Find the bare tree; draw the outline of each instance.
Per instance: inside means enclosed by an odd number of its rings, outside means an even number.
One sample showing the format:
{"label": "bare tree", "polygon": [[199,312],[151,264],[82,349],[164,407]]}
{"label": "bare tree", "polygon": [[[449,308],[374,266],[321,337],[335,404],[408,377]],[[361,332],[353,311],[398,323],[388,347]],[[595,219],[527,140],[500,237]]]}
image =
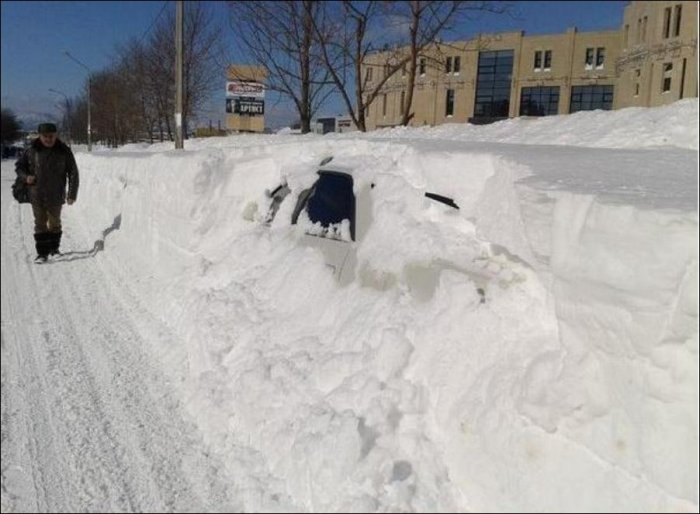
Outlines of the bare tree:
{"label": "bare tree", "polygon": [[[116,145],[148,138],[152,141],[158,135],[162,141],[166,138],[173,140],[175,43],[174,38],[174,16],[172,12],[158,23],[146,41],[132,39],[124,45],[116,47],[113,62],[110,66],[92,75],[91,95],[93,119],[93,130],[98,139]],[[189,119],[195,117],[206,101],[222,82],[221,57],[223,53],[221,31],[212,12],[205,4],[197,2],[187,2],[184,23],[184,71],[185,91],[183,117],[185,130]],[[84,117],[87,108],[86,97],[83,95],[74,100],[74,107],[69,117],[75,140],[82,140],[86,125]]]}
{"label": "bare tree", "polygon": [[73,101],[66,96],[60,104],[62,112],[62,115],[60,125],[61,130],[64,134],[70,144],[72,140],[71,129],[71,119],[73,107]]}
{"label": "bare tree", "polygon": [[174,137],[171,116],[174,111],[175,84],[174,79],[175,54],[174,31],[173,26],[162,22],[149,39],[145,55],[145,94],[149,96],[153,105],[157,121],[156,123],[160,141],[164,141],[167,133],[167,139],[172,141]]}
{"label": "bare tree", "polygon": [[152,94],[153,88],[149,88],[149,81],[147,49],[139,40],[133,39],[119,49],[119,61],[117,66],[125,87],[129,92],[130,98],[133,103],[134,117],[131,137],[140,140],[146,138],[152,143],[154,139],[154,133],[157,126],[158,115],[157,110],[157,103]]}
{"label": "bare tree", "polygon": [[[152,140],[156,132],[162,142],[165,138],[173,140],[174,134],[173,125],[175,86],[174,77],[175,60],[174,13],[170,13],[161,19],[145,44],[133,41],[121,49],[121,67],[133,87],[135,96],[132,100],[141,112],[141,123]],[[190,121],[215,90],[221,87],[222,77],[221,61],[223,53],[222,30],[210,8],[201,2],[185,2],[183,43],[184,49],[183,61],[184,71],[183,126],[186,138]]]}
{"label": "bare tree", "polygon": [[[324,64],[331,75],[333,81],[342,98],[355,125],[362,131],[366,130],[365,117],[367,108],[378,94],[379,84],[371,94],[366,94],[367,85],[369,81],[367,76],[362,77],[362,67],[372,46],[366,41],[370,24],[379,12],[379,3],[372,0],[360,3],[343,0],[341,9],[337,9],[333,3],[324,4],[319,16],[313,19],[314,32],[319,43]],[[352,84],[348,82],[346,73],[349,66],[354,73],[355,103],[351,100],[350,89]],[[385,84],[387,76],[379,85]]]}
{"label": "bare tree", "polygon": [[95,134],[101,141],[106,141],[113,146],[117,146],[122,141],[124,119],[128,105],[124,100],[124,92],[121,77],[112,69],[107,69],[93,74],[92,81],[91,100],[94,106],[92,120],[92,127]]}
{"label": "bare tree", "polygon": [[0,114],[1,136],[2,144],[12,143],[19,138],[20,132],[20,124],[16,116],[12,110],[4,108],[3,107]]}
{"label": "bare tree", "polygon": [[[196,116],[198,110],[214,91],[222,86],[222,70],[220,64],[223,51],[222,42],[222,29],[217,23],[213,11],[202,2],[185,2],[183,43],[184,47],[183,64],[184,70],[183,133],[187,137],[190,119]],[[151,94],[155,95],[159,130],[163,139],[163,130],[167,130],[168,138],[173,139],[172,117],[174,112],[175,85],[172,72],[175,68],[174,15],[171,11],[156,27],[147,51],[148,88]]]}
{"label": "bare tree", "polygon": [[82,95],[70,99],[71,108],[66,125],[70,127],[71,140],[75,143],[80,143],[82,144],[87,142],[87,103],[86,96]]}
{"label": "bare tree", "polygon": [[[446,1],[416,0],[391,2],[359,1],[343,0],[341,10],[332,3],[325,4],[321,24],[314,24],[316,36],[320,43],[324,60],[356,126],[362,131],[366,130],[366,114],[369,107],[383,90],[388,80],[401,69],[408,69],[407,94],[404,100],[402,124],[408,124],[413,116],[411,109],[419,59],[424,58],[436,66],[439,61],[429,49],[437,49],[438,37],[456,22],[462,22],[472,14],[484,12],[500,13],[507,11],[507,4],[502,2],[471,2],[458,0]],[[404,29],[393,39],[377,36],[377,27],[389,27],[398,21]],[[352,67],[354,82],[346,81],[342,72],[347,67]],[[370,69],[376,73],[362,75],[362,69]],[[355,104],[351,99],[352,86],[354,86]],[[376,54],[381,51],[381,60],[377,60]]]}
{"label": "bare tree", "polygon": [[286,0],[282,1],[229,1],[231,27],[237,35],[242,47],[254,62],[266,70],[268,89],[279,92],[293,101],[300,118],[302,134],[310,132],[311,120],[332,92],[329,72],[320,58],[314,36],[314,19],[318,17],[321,3],[316,0]]}
{"label": "bare tree", "polygon": [[[436,50],[435,55],[440,56],[439,46],[435,44],[440,34],[452,28],[453,23],[463,22],[471,18],[475,14],[486,12],[501,14],[509,10],[509,5],[501,2],[446,1],[412,0],[408,2],[396,2],[397,13],[409,20],[408,33],[408,55],[400,55],[392,60],[408,68],[407,93],[404,98],[402,125],[408,125],[414,114],[411,110],[419,56],[430,59],[430,53],[425,50],[434,45]],[[443,63],[439,59],[434,65],[439,66]]]}
{"label": "bare tree", "polygon": [[184,26],[184,54],[183,58],[185,90],[183,108],[183,129],[186,138],[189,123],[197,114],[211,94],[222,87],[223,79],[223,70],[220,64],[224,52],[223,43],[223,31],[214,14],[204,3],[196,2],[186,2]]}

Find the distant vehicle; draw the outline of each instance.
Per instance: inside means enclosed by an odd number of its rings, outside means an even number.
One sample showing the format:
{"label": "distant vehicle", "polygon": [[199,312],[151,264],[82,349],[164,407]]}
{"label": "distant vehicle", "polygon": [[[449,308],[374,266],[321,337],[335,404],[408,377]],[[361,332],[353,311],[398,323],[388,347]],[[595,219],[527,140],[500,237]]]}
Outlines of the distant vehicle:
{"label": "distant vehicle", "polygon": [[17,159],[21,156],[24,149],[23,147],[16,145],[12,145],[8,146],[2,145],[2,159]]}
{"label": "distant vehicle", "polygon": [[[372,199],[383,193],[372,183],[363,185],[356,193],[354,187],[355,169],[339,163],[333,163],[331,157],[322,162],[317,172],[318,177],[311,187],[298,192],[289,225],[303,224],[304,228],[303,244],[320,249],[326,262],[342,287],[357,280],[363,285],[382,290],[388,289],[397,283],[398,277],[383,273],[375,274],[366,269],[357,270],[356,246],[362,243],[372,223]],[[440,274],[445,269],[465,274],[472,280],[484,303],[487,284],[493,281],[503,282],[502,265],[494,266],[488,257],[479,261],[467,262],[455,262],[439,259],[428,264],[416,263],[406,266],[402,279],[406,281],[414,295],[423,300],[431,297],[437,286]],[[275,219],[282,203],[287,200],[291,191],[285,182],[265,193],[271,201],[264,222],[269,225]],[[446,209],[459,209],[453,198],[428,192],[423,195]]]}

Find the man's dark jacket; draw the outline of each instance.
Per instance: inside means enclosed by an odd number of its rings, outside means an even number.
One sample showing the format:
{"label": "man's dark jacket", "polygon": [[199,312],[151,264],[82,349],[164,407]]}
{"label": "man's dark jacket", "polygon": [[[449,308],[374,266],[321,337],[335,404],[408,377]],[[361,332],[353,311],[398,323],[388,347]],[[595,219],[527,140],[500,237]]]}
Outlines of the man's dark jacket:
{"label": "man's dark jacket", "polygon": [[[75,200],[77,196],[79,181],[78,169],[72,151],[66,144],[59,140],[50,148],[44,146],[37,137],[16,163],[16,173],[26,181],[27,175],[35,175],[35,183],[29,186],[31,203],[47,206],[63,205],[66,198]],[[66,196],[66,182],[68,182],[68,192]]]}

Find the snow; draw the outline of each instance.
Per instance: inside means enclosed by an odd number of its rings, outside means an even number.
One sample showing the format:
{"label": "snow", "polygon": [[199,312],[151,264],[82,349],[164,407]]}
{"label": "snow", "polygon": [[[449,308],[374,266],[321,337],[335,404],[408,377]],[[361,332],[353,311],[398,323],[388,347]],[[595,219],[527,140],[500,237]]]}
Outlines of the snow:
{"label": "snow", "polygon": [[[31,212],[8,196],[13,164],[3,162],[2,254],[3,342],[3,510],[93,510],[396,511],[698,511],[698,101],[693,99],[658,108],[587,112],[537,119],[514,119],[487,126],[454,125],[324,135],[245,135],[185,141],[184,152],[164,143],[76,153],[82,181],[78,202],[64,211],[65,248],[75,259],[40,267],[32,265]],[[355,192],[373,184],[368,232],[352,245],[358,262],[355,281],[339,286],[318,249],[304,244],[303,225],[289,225],[297,193],[313,184],[318,164],[327,157],[355,170]],[[89,464],[78,465],[69,424],[47,414],[37,418],[48,426],[36,428],[28,420],[51,405],[52,389],[69,392],[61,402],[80,413],[85,398],[96,398],[104,424],[108,438],[96,437],[88,421],[76,421]],[[50,471],[76,477],[76,485],[61,489],[37,471],[47,458],[35,446],[57,454]],[[292,190],[270,225],[264,222],[271,200],[264,194],[284,181]],[[418,288],[418,279],[434,263],[446,264],[430,288]],[[424,198],[425,191],[454,198],[458,211]],[[50,372],[38,385],[29,387],[45,359]],[[51,366],[52,358],[65,367],[65,376]],[[40,297],[46,317],[33,312]],[[173,441],[170,454],[159,433]],[[79,475],[91,471],[81,490]],[[61,313],[76,312],[69,324]]]}

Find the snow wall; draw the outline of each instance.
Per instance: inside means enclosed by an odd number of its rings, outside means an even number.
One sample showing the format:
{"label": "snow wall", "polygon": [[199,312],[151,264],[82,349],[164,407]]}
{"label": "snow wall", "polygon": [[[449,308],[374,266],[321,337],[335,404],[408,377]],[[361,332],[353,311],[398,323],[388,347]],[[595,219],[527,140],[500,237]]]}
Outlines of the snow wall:
{"label": "snow wall", "polygon": [[[504,126],[492,126],[491,144],[466,144],[475,128],[396,130],[364,136],[244,136],[187,142],[184,153],[163,144],[78,155],[82,189],[65,227],[88,234],[105,269],[105,278],[180,335],[170,346],[149,348],[179,389],[204,437],[229,453],[228,471],[238,483],[245,510],[631,511],[698,511],[698,233],[697,190],[697,100],[675,107],[695,137],[685,148],[657,147],[656,109],[579,116],[581,131],[607,117],[616,131],[623,115],[646,116],[649,138],[610,144],[612,131],[600,131],[598,140],[609,142],[591,158],[591,141],[575,149],[554,138],[574,117],[548,121],[551,146],[505,145]],[[354,161],[363,171],[355,184],[376,183],[370,232],[356,246],[359,269],[391,278],[389,288],[372,288],[359,281],[339,288],[317,251],[300,244],[300,232],[288,224],[293,202],[285,201],[270,227],[261,222],[270,201],[263,192],[286,178],[293,195],[311,183],[320,160],[329,155]],[[491,273],[484,302],[467,276],[447,270],[430,299],[413,297],[405,279],[409,267],[444,258],[484,263]],[[453,197],[461,208],[459,213],[438,207],[421,196],[426,190]]]}

